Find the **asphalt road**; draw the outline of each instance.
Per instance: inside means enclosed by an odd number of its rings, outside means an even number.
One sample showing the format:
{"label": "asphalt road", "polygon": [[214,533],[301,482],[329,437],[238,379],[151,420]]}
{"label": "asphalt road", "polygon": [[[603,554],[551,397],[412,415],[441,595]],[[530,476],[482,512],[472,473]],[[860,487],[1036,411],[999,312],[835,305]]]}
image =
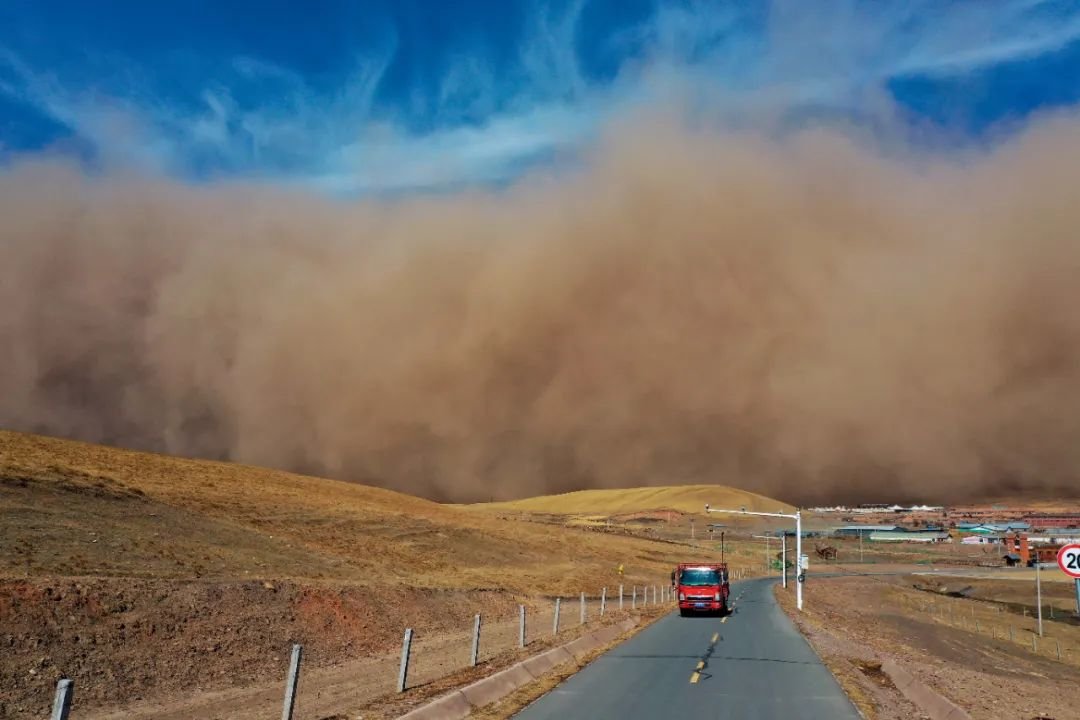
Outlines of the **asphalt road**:
{"label": "asphalt road", "polygon": [[771,591],[776,579],[761,579],[733,583],[734,611],[727,617],[681,617],[674,611],[598,659],[513,717],[523,720],[594,718],[662,720],[666,718],[698,719],[717,718],[745,720],[859,720],[859,716],[836,681],[775,602]]}

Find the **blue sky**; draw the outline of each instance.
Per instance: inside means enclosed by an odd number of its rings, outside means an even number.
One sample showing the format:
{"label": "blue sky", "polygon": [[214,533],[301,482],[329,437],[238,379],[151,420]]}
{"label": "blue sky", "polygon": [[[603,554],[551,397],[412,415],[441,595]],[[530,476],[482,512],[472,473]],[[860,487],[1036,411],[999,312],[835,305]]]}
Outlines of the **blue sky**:
{"label": "blue sky", "polygon": [[823,116],[861,119],[885,114],[913,127],[939,126],[955,137],[979,138],[1000,127],[1014,127],[1032,114],[1071,106],[1080,100],[1080,2],[1059,0],[865,0],[704,1],[700,0],[372,0],[244,1],[6,0],[0,4],[0,164],[41,151],[71,155],[92,168],[132,168],[196,182],[224,178],[292,185],[345,196],[508,182],[533,166],[570,161],[615,117],[676,101],[690,101],[716,122],[736,124],[779,114],[788,128]]}

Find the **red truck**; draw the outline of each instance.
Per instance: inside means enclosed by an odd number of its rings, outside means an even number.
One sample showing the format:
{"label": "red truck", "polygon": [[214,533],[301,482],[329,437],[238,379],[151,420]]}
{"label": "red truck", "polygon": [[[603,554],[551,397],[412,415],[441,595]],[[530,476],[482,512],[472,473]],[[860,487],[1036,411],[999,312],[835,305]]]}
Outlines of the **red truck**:
{"label": "red truck", "polygon": [[672,585],[676,593],[680,615],[685,616],[695,612],[712,612],[727,613],[729,593],[728,569],[726,563],[680,563],[672,573]]}

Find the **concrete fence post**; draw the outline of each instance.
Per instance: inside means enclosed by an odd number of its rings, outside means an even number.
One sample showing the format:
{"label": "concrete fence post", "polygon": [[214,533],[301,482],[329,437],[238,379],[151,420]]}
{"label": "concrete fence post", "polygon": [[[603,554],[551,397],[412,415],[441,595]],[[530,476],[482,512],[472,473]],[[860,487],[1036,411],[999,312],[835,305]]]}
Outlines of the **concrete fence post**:
{"label": "concrete fence post", "polygon": [[481,622],[481,614],[476,614],[474,618],[474,622],[470,660],[470,666],[475,667],[478,662]]}
{"label": "concrete fence post", "polygon": [[619,586],[619,610],[622,611],[623,609],[623,586],[621,583]]}
{"label": "concrete fence post", "polygon": [[1056,654],[1057,659],[1060,663],[1061,659],[1061,651],[1060,642],[1056,639],[1055,638]]}
{"label": "concrete fence post", "polygon": [[580,598],[580,624],[584,624],[586,622],[586,618],[585,593],[581,591]]}
{"label": "concrete fence post", "polygon": [[404,635],[397,687],[397,692],[401,693],[405,691],[407,684],[407,678],[413,632],[413,628],[406,628]]}
{"label": "concrete fence post", "polygon": [[637,594],[636,589],[636,585],[632,587],[632,610],[636,610],[636,600]]}
{"label": "concrete fence post", "polygon": [[64,678],[58,681],[52,711],[51,720],[68,720],[73,696],[73,680]]}
{"label": "concrete fence post", "polygon": [[553,622],[553,635],[557,636],[559,629],[560,614],[561,598],[556,598],[555,603]]}
{"label": "concrete fence post", "polygon": [[302,653],[302,646],[299,644],[294,644],[292,650],[282,714],[282,720],[292,720],[295,704],[300,668]]}
{"label": "concrete fence post", "polygon": [[602,590],[600,608],[600,616],[603,616],[605,614],[606,602],[606,586]]}
{"label": "concrete fence post", "polygon": [[525,605],[519,605],[519,647],[523,649],[526,645],[526,609]]}
{"label": "concrete fence post", "polygon": [[1032,636],[1032,651],[1036,653],[1038,652],[1038,636],[1034,634]]}
{"label": "concrete fence post", "polygon": [[1009,639],[1011,642],[1015,642],[1014,629],[1012,625],[1009,625]]}

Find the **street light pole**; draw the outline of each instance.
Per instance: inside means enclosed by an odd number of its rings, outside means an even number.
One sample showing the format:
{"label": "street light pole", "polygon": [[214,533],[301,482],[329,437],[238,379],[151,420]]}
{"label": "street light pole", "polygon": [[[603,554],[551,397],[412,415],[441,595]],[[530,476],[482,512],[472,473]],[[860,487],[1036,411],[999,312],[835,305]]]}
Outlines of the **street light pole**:
{"label": "street light pole", "polygon": [[706,513],[713,512],[761,516],[792,518],[796,520],[796,552],[797,556],[796,569],[796,601],[798,610],[803,610],[803,589],[804,575],[801,571],[802,555],[801,512],[797,510],[794,514],[761,512],[754,511],[712,508],[708,503],[705,507]]}

